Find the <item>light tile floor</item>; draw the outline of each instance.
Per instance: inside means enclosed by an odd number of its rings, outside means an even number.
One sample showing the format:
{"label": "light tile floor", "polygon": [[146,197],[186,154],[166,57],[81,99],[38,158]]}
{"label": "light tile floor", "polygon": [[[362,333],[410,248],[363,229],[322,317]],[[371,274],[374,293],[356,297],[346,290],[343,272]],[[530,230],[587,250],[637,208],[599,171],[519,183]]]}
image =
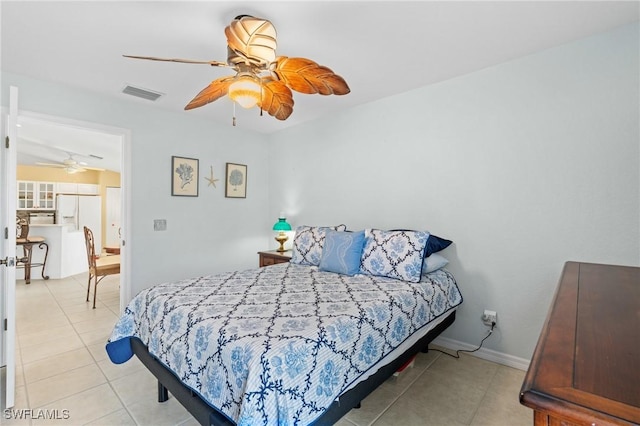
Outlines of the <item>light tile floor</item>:
{"label": "light tile floor", "polygon": [[[86,274],[60,280],[33,280],[29,286],[22,281],[17,282],[16,409],[32,409],[32,416],[42,412],[57,414],[58,419],[15,419],[3,411],[0,421],[2,425],[37,425],[54,423],[60,425],[198,425],[193,418],[173,397],[165,404],[157,404],[157,381],[135,357],[122,365],[111,364],[103,347],[119,314],[119,276],[106,277],[99,286],[97,309],[86,301]],[[433,425],[438,426],[454,425],[491,426],[532,424],[532,411],[518,403],[518,394],[525,372],[493,363],[465,354],[457,359],[433,351],[418,356],[414,367],[406,370],[397,378],[391,378],[364,400],[360,409],[354,409],[338,422],[339,426]]]}

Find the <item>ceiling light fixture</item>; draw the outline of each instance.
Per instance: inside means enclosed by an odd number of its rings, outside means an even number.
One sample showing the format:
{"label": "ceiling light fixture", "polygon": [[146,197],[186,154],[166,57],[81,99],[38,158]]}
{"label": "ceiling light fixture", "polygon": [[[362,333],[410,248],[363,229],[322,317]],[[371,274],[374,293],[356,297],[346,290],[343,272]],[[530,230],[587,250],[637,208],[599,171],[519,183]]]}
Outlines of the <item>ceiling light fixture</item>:
{"label": "ceiling light fixture", "polygon": [[241,73],[238,73],[233,83],[230,84],[228,90],[228,96],[242,107],[248,109],[257,105],[261,100],[262,94],[262,90],[259,79],[252,72],[245,72]]}

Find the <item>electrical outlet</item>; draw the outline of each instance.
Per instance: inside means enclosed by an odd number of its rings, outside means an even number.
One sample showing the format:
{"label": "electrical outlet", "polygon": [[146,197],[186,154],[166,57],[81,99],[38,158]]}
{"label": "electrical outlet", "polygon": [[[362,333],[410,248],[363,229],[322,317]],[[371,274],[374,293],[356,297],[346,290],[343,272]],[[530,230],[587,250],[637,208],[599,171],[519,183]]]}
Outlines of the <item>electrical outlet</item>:
{"label": "electrical outlet", "polygon": [[492,326],[493,324],[497,324],[497,315],[496,311],[484,310],[484,312],[482,316],[482,320],[484,324],[488,326]]}

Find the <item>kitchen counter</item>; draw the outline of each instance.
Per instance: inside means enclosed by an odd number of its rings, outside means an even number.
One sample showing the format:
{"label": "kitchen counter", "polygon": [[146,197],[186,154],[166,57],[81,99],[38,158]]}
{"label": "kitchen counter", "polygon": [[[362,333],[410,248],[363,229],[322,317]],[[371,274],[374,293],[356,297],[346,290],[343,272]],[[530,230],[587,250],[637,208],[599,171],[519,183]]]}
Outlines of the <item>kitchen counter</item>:
{"label": "kitchen counter", "polygon": [[[88,272],[87,258],[83,231],[74,229],[73,225],[63,224],[30,224],[29,237],[43,237],[49,248],[45,272],[51,279],[57,279],[64,278],[81,273]],[[44,251],[34,246],[32,256],[32,263],[42,263],[44,259]],[[32,281],[41,278],[40,267],[33,267],[31,275]],[[24,279],[24,270],[20,268],[16,270],[16,279]],[[22,256],[22,250],[18,247],[16,255],[19,257]]]}

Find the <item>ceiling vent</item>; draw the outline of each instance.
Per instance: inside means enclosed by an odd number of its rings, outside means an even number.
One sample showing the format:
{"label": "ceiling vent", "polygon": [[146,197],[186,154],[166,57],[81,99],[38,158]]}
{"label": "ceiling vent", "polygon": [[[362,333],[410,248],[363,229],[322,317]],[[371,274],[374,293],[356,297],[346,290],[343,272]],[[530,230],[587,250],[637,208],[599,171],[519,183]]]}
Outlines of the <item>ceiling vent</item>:
{"label": "ceiling vent", "polygon": [[128,85],[122,90],[123,93],[141,98],[152,101],[155,101],[164,94],[156,92],[150,90]]}

